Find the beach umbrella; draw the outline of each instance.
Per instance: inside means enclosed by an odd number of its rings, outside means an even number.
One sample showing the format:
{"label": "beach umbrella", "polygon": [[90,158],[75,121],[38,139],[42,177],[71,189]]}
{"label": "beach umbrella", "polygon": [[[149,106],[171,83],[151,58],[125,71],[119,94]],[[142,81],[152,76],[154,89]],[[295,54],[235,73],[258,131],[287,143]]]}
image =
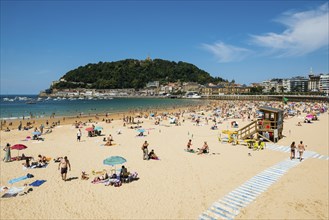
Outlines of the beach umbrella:
{"label": "beach umbrella", "polygon": [[89,127],[84,130],[89,131],[93,131],[95,129],[91,127]]}
{"label": "beach umbrella", "polygon": [[16,144],[10,147],[12,148],[10,149],[14,150],[18,150],[18,157],[19,155],[19,151],[27,148],[28,147],[22,144]]}
{"label": "beach umbrella", "polygon": [[308,118],[312,119],[313,117],[313,115],[311,114],[309,114],[305,117]]}
{"label": "beach umbrella", "polygon": [[97,126],[96,126],[94,130],[98,131],[103,130],[103,127]]}
{"label": "beach umbrella", "polygon": [[42,132],[36,131],[31,134],[35,135],[39,135],[38,136],[42,134],[40,133]]}
{"label": "beach umbrella", "polygon": [[142,133],[146,132],[145,131],[145,129],[138,129],[137,132]]}
{"label": "beach umbrella", "polygon": [[103,164],[106,165],[114,166],[115,165],[122,164],[126,162],[126,159],[120,156],[112,156],[108,158],[107,157],[104,161],[103,159]]}

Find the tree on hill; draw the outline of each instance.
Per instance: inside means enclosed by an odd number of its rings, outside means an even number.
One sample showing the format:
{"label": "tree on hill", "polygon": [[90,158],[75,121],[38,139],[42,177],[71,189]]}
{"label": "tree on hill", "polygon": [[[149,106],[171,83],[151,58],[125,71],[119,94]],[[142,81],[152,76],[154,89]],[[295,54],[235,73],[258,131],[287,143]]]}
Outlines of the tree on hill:
{"label": "tree on hill", "polygon": [[88,64],[77,68],[66,73],[62,78],[64,80],[52,86],[51,88],[61,89],[70,88],[84,88],[107,89],[111,89],[132,88],[139,89],[145,87],[146,83],[153,81],[158,81],[161,83],[182,81],[180,82],[196,82],[200,84],[210,83],[216,83],[226,81],[219,77],[213,77],[208,73],[192,64],[180,61],[177,63],[173,61],[169,61],[160,59],[148,60],[141,60],[128,59],[114,62],[100,62],[96,64]]}

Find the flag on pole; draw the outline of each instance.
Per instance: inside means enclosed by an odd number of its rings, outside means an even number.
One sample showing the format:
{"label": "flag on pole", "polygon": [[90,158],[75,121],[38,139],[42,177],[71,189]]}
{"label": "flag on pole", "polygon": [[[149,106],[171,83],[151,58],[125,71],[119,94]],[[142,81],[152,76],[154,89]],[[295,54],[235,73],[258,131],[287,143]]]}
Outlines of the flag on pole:
{"label": "flag on pole", "polygon": [[288,100],[287,98],[283,97],[283,100],[284,104],[287,104]]}

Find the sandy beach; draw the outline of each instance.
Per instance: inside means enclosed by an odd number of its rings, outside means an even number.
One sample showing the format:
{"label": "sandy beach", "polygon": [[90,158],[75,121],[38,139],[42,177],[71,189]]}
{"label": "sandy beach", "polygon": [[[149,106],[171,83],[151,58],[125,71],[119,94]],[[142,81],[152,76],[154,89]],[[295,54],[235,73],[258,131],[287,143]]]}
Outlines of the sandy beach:
{"label": "sandy beach", "polygon": [[[0,166],[1,175],[0,186],[21,187],[36,180],[47,180],[40,187],[25,186],[24,193],[32,187],[33,191],[11,198],[0,198],[0,219],[196,219],[216,201],[246,181],[269,167],[289,158],[291,152],[281,152],[268,149],[255,151],[244,145],[234,145],[227,143],[219,143],[218,138],[222,130],[231,129],[231,121],[238,121],[240,129],[254,118],[240,117],[226,117],[218,126],[218,130],[211,130],[212,122],[207,123],[202,117],[199,127],[190,117],[195,113],[190,111],[179,114],[177,109],[171,111],[180,115],[179,126],[170,123],[169,117],[161,117],[160,125],[155,125],[155,117],[136,118],[135,122],[139,120],[146,136],[138,137],[138,132],[123,125],[122,115],[108,117],[114,119],[111,123],[107,123],[100,117],[81,127],[82,134],[81,143],[76,138],[78,129],[72,124],[77,120],[88,122],[88,118],[79,119],[68,119],[53,128],[51,133],[42,135],[45,141],[25,140],[34,130],[18,131],[16,120],[10,132],[0,131],[1,139],[1,149],[7,144],[25,144],[28,148],[20,151],[11,150],[11,156],[24,155],[36,157],[40,154],[53,158],[67,156],[73,169],[68,172],[68,181],[62,181],[58,168],[59,164],[51,160],[46,168],[23,169],[22,160],[6,163],[1,159]],[[328,160],[313,158],[307,158],[290,170],[251,203],[242,209],[235,219],[328,219],[329,191],[328,187],[329,175]],[[312,123],[302,123],[302,126],[296,126],[308,113],[302,112],[300,116],[289,117],[284,120],[283,138],[275,145],[289,147],[292,141],[303,141],[307,146],[305,151],[313,151],[325,156],[329,156],[329,117],[328,112],[320,114],[319,120]],[[90,183],[95,176],[91,172],[105,169],[110,172],[112,167],[103,164],[103,160],[111,156],[122,156],[128,161],[124,164],[130,172],[137,171],[139,179],[116,187]],[[184,150],[189,139],[192,139],[192,149],[201,148],[205,140],[209,144],[210,154],[197,155]],[[145,140],[149,143],[149,151],[153,148],[160,160],[143,160],[143,153],[141,147]],[[93,125],[103,127],[102,133],[106,136],[88,137],[85,129]],[[8,180],[26,175],[27,173],[34,174],[33,178],[10,184]],[[115,146],[104,146],[103,138],[112,134]],[[212,113],[211,108],[206,106],[196,109],[206,117]],[[82,170],[89,174],[90,180],[80,180]],[[44,121],[36,121],[35,126],[40,126]],[[0,156],[4,157],[5,151],[1,150]],[[121,164],[114,167],[119,170]],[[54,119],[48,122],[58,121]]]}

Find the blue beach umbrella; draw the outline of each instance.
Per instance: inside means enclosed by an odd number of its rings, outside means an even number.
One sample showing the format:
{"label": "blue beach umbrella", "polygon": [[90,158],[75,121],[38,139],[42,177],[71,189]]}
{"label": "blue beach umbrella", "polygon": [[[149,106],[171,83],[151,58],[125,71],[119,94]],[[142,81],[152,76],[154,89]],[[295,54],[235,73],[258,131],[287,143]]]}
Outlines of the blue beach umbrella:
{"label": "blue beach umbrella", "polygon": [[145,131],[145,129],[138,129],[137,132],[142,133],[146,132]]}
{"label": "blue beach umbrella", "polygon": [[103,127],[97,126],[93,129],[97,131],[103,130]]}
{"label": "blue beach umbrella", "polygon": [[36,131],[31,134],[35,135],[41,135],[41,132],[37,131]]}
{"label": "blue beach umbrella", "polygon": [[103,159],[103,164],[106,165],[114,166],[115,165],[122,164],[126,162],[126,159],[120,156],[112,156],[108,158],[107,157],[104,161]]}

